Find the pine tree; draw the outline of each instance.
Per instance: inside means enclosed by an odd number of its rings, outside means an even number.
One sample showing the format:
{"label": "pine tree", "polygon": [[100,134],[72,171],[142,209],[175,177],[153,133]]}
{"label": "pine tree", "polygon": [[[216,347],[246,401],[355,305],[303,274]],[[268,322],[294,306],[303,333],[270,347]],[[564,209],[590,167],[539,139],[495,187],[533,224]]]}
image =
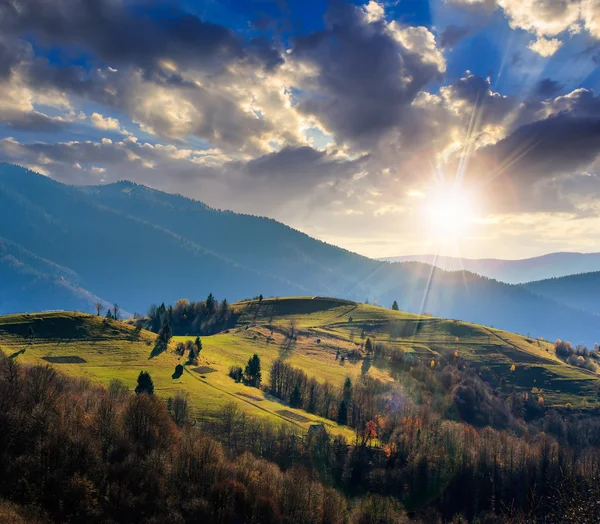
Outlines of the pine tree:
{"label": "pine tree", "polygon": [[395,299],[392,305],[392,310],[397,311],[399,311],[399,307],[397,302]]}
{"label": "pine tree", "polygon": [[371,354],[373,351],[373,346],[370,338],[367,338],[365,345],[365,351],[367,354]]}
{"label": "pine tree", "polygon": [[248,360],[248,362],[244,370],[245,379],[246,383],[251,386],[255,387],[259,387],[261,383],[262,379],[261,372],[261,366],[260,359],[256,353]]}
{"label": "pine tree", "polygon": [[260,303],[261,302],[263,301],[263,296],[264,295],[260,294],[258,299]]}
{"label": "pine tree", "polygon": [[137,385],[135,389],[135,393],[138,394],[147,393],[145,394],[154,395],[154,387],[152,379],[150,373],[143,371],[141,371],[138,377],[137,381]]}
{"label": "pine tree", "polygon": [[206,308],[209,314],[210,315],[211,315],[215,312],[216,308],[216,301],[212,293],[209,293],[209,294],[206,300]]}
{"label": "pine tree", "polygon": [[292,392],[290,396],[290,406],[296,408],[300,408],[302,405],[302,396],[301,392],[300,385],[299,383],[296,383]]}
{"label": "pine tree", "polygon": [[162,326],[159,332],[159,340],[165,344],[168,344],[172,337],[172,330],[169,322],[167,320]]}
{"label": "pine tree", "polygon": [[199,336],[197,336],[195,340],[195,345],[197,349],[197,356],[199,356],[202,349],[202,344],[201,340]]}

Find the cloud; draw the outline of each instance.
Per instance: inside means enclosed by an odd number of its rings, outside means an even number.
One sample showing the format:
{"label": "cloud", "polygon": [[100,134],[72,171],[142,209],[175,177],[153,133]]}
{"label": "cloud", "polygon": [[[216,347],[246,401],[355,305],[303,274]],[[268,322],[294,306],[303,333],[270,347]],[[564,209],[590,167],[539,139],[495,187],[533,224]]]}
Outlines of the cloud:
{"label": "cloud", "polygon": [[0,11],[4,31],[13,35],[32,34],[51,46],[59,43],[89,50],[110,65],[135,65],[149,75],[160,68],[160,62],[168,61],[185,68],[199,67],[216,73],[223,70],[229,64],[244,60],[256,66],[272,69],[282,62],[279,52],[263,38],[244,40],[240,35],[225,27],[202,20],[197,16],[179,9],[172,2],[143,0],[137,2],[102,0],[90,2],[83,0],[61,0],[59,4],[42,0],[15,0],[3,5]]}
{"label": "cloud", "polygon": [[558,49],[562,46],[562,42],[556,38],[548,39],[543,37],[539,37],[538,39],[529,43],[528,48],[543,57],[549,57],[555,54]]}
{"label": "cloud", "polygon": [[543,98],[548,98],[556,95],[562,90],[563,86],[558,82],[552,79],[548,78],[543,78],[536,83],[535,90],[535,94]]}
{"label": "cloud", "polygon": [[453,4],[468,10],[484,8],[490,10],[497,8],[502,9],[512,29],[521,29],[536,35],[537,39],[529,44],[529,48],[544,57],[552,56],[570,34],[576,34],[584,30],[595,39],[600,39],[600,3],[596,0],[448,0]]}
{"label": "cloud", "polygon": [[423,27],[407,27],[373,16],[363,9],[349,4],[334,3],[326,15],[324,29],[296,39],[290,58],[298,64],[298,101],[300,111],[319,120],[327,131],[334,134],[339,142],[348,141],[364,148],[371,146],[389,130],[402,124],[405,112],[417,95],[429,82],[440,78],[445,69],[445,62],[432,33]]}
{"label": "cloud", "polygon": [[122,129],[119,121],[117,118],[109,117],[105,117],[95,111],[89,118],[89,119],[93,126],[100,130],[117,132],[126,135],[130,133],[123,129]]}

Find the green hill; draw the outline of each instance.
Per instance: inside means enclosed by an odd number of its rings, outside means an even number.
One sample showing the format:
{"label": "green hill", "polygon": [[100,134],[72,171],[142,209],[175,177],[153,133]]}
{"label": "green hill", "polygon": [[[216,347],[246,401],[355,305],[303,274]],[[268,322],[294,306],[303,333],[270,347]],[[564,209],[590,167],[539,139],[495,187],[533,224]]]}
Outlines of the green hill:
{"label": "green hill", "polygon": [[[554,355],[553,344],[478,325],[411,314],[343,300],[314,297],[299,297],[240,302],[232,305],[237,313],[237,323],[232,329],[202,338],[203,348],[198,365],[186,366],[181,377],[174,374],[176,365],[186,360],[175,353],[176,344],[196,337],[174,337],[167,351],[152,357],[156,334],[143,330],[137,332],[131,324],[85,314],[61,312],[5,316],[0,318],[0,346],[6,355],[25,363],[46,362],[68,374],[106,384],[118,378],[133,389],[140,370],[150,371],[158,395],[168,398],[179,392],[188,392],[195,417],[215,420],[224,405],[233,400],[248,414],[291,425],[305,431],[311,423],[325,423],[331,431],[351,436],[353,431],[299,409],[293,409],[262,391],[233,381],[228,375],[229,366],[244,366],[252,354],[257,353],[262,361],[263,383],[267,383],[271,362],[280,358],[322,383],[327,381],[340,389],[348,376],[355,380],[365,371],[363,346],[367,337],[375,344],[381,343],[392,349],[401,349],[407,359],[418,359],[427,365],[442,366],[445,360],[460,357],[476,368],[483,379],[504,396],[516,391],[532,391],[544,397],[546,406],[564,406],[568,403],[578,409],[596,408],[600,381],[594,373],[568,365]],[[386,383],[394,382],[391,369],[373,364],[366,373]]]}

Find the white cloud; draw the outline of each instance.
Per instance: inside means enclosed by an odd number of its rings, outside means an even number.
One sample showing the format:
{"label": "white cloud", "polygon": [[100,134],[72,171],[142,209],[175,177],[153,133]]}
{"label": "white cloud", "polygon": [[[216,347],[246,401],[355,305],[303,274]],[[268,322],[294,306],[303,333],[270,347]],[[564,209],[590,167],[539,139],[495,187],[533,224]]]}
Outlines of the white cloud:
{"label": "white cloud", "polygon": [[558,49],[562,46],[562,42],[556,38],[548,39],[543,37],[539,37],[538,39],[529,43],[528,48],[543,57],[549,57],[555,54]]}
{"label": "white cloud", "polygon": [[104,117],[100,114],[95,112],[89,118],[91,123],[97,128],[102,130],[115,131],[119,132],[120,128],[120,124],[118,119],[110,117]]}

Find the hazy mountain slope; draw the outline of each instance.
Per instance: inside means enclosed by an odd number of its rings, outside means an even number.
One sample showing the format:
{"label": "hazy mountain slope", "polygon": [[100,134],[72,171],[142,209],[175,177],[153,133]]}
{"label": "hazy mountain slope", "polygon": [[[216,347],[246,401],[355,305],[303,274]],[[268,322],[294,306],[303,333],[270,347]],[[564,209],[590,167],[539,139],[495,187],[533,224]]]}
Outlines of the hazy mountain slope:
{"label": "hazy mountain slope", "polygon": [[559,252],[531,258],[518,260],[488,259],[473,259],[432,255],[399,256],[382,259],[392,262],[405,262],[412,261],[421,262],[437,266],[441,269],[453,271],[466,270],[504,282],[516,284],[545,279],[595,271],[600,271],[600,253],[581,253]]}
{"label": "hazy mountain slope", "polygon": [[60,184],[45,177],[11,166],[3,166],[0,170],[0,235],[21,245],[38,256],[70,269],[79,275],[83,286],[90,291],[131,311],[144,311],[150,303],[159,300],[172,301],[185,296],[200,298],[213,289],[221,296],[252,296],[262,291],[266,294],[296,293],[303,291],[300,286],[279,280],[242,267],[156,225],[145,223],[94,203],[92,199],[77,189]]}
{"label": "hazy mountain slope", "polygon": [[126,214],[161,226],[176,234],[208,248],[243,265],[268,274],[291,280],[315,294],[351,294],[355,292],[360,297],[369,295],[369,290],[365,288],[360,292],[361,280],[369,275],[377,264],[372,260],[320,241],[271,219],[212,209],[200,202],[183,197],[164,193],[142,186],[126,182],[103,186],[81,188],[84,192],[93,196],[95,201]]}
{"label": "hazy mountain slope", "polygon": [[[394,299],[407,311],[431,311],[434,315],[467,320],[548,338],[561,338],[592,344],[600,331],[600,318],[569,308],[520,288],[491,280],[466,272],[445,272],[424,264],[394,264],[372,260],[314,239],[273,220],[211,209],[199,202],[128,183],[82,188],[70,187],[20,168],[0,164],[0,236],[18,244],[38,257],[72,272],[77,286],[131,311],[145,311],[150,302],[173,302],[179,298],[203,299],[210,291],[231,301],[258,295],[328,295],[364,301],[367,297],[389,307]],[[33,292],[16,294],[0,288],[5,297],[10,294],[11,305],[0,313],[39,309]],[[81,308],[72,299],[66,299],[62,309]],[[41,287],[36,293],[47,295],[52,292]]]}
{"label": "hazy mountain slope", "polygon": [[600,315],[600,272],[594,272],[590,273],[578,274],[559,278],[555,278],[531,282],[523,285],[522,287],[540,295],[562,303],[574,308],[580,309],[588,312]]}
{"label": "hazy mountain slope", "polygon": [[65,308],[65,304],[71,309],[90,310],[94,303],[102,300],[81,287],[79,276],[70,270],[38,257],[21,246],[0,237],[0,280],[1,284],[0,301],[0,311],[34,310],[39,311]]}

